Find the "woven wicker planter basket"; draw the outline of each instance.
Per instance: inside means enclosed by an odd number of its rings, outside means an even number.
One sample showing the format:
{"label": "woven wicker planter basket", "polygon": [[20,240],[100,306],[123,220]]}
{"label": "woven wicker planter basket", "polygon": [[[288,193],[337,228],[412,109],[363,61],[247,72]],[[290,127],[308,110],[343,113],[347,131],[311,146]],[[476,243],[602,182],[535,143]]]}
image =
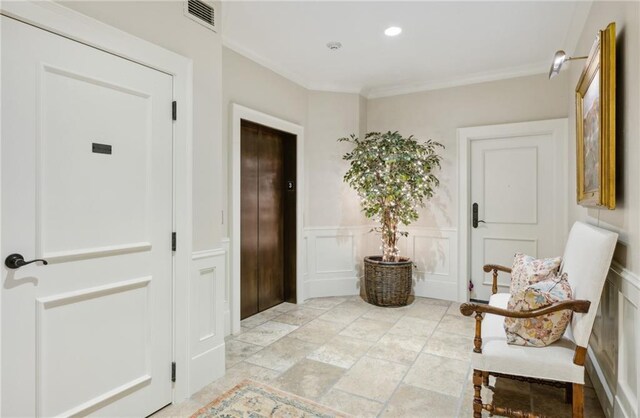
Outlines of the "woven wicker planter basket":
{"label": "woven wicker planter basket", "polygon": [[365,270],[365,288],[368,301],[373,304],[379,306],[406,306],[411,292],[412,282],[412,263],[409,259],[403,258],[398,262],[381,262],[382,256],[370,256],[364,258]]}

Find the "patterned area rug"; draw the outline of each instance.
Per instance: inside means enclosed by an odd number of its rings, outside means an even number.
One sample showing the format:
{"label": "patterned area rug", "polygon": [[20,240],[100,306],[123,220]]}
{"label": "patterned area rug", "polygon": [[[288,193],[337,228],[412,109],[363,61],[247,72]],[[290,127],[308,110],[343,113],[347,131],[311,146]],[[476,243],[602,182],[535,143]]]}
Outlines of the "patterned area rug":
{"label": "patterned area rug", "polygon": [[350,416],[318,404],[314,402],[251,380],[246,380],[219,397],[215,400],[192,415],[191,418],[225,417],[226,418],[244,417],[259,418],[263,417],[286,418],[318,417],[323,418],[346,418]]}

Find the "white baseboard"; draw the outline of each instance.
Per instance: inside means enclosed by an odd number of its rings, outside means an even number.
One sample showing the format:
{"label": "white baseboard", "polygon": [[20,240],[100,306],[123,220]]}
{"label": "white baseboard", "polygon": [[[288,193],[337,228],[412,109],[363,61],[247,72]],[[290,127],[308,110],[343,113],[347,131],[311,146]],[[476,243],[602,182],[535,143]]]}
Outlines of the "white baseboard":
{"label": "white baseboard", "polygon": [[588,347],[588,357],[585,366],[588,374],[593,384],[604,413],[609,418],[613,417],[614,406],[613,401],[614,396],[605,378],[602,370],[592,349]]}
{"label": "white baseboard", "polygon": [[347,278],[325,279],[306,281],[304,294],[308,295],[307,299],[311,298],[335,296],[351,296],[360,294],[359,279],[358,277],[351,277]]}
{"label": "white baseboard", "polygon": [[[199,390],[225,374],[225,343],[224,342],[196,356],[191,359],[191,367],[189,381],[190,393],[195,393]],[[178,373],[177,378],[181,378]]]}

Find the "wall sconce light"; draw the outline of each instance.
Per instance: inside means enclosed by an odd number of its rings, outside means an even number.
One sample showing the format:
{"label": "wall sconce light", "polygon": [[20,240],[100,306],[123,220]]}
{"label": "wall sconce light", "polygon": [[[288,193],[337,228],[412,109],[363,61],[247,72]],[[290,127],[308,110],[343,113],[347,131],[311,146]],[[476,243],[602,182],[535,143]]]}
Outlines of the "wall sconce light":
{"label": "wall sconce light", "polygon": [[563,65],[566,61],[586,59],[588,56],[572,57],[568,57],[563,50],[560,50],[555,53],[549,72],[549,79],[551,79],[557,75],[560,71]]}

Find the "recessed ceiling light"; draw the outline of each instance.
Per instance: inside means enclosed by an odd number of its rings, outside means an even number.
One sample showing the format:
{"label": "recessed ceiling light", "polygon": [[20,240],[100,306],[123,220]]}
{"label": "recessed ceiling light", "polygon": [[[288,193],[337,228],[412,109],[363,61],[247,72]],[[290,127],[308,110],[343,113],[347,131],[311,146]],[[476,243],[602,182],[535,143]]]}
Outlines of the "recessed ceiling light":
{"label": "recessed ceiling light", "polygon": [[391,37],[399,35],[402,31],[402,28],[394,26],[391,26],[384,31],[385,35]]}

